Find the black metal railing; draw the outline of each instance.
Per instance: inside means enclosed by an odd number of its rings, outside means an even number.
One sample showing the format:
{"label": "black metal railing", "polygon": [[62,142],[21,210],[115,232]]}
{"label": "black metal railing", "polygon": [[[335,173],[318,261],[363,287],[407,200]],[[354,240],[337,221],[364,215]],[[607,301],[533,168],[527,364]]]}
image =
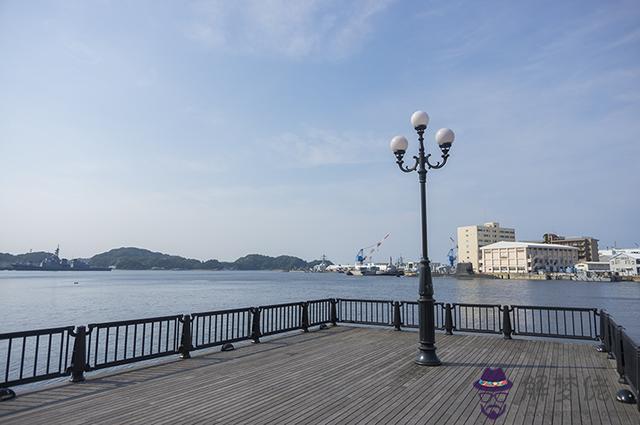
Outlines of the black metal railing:
{"label": "black metal railing", "polygon": [[192,328],[192,347],[196,350],[250,339],[252,328],[252,308],[243,308],[241,309],[235,309],[195,313],[191,314]]}
{"label": "black metal railing", "polygon": [[[409,328],[419,328],[418,303],[419,302],[403,301],[398,303],[400,308],[400,325]],[[440,302],[434,303],[435,309],[434,315],[435,321],[435,329],[444,330],[445,318],[445,304]]]}
{"label": "black metal railing", "polygon": [[0,370],[1,375],[0,387],[27,383],[55,378],[69,375],[68,369],[71,353],[70,349],[73,339],[73,327],[53,328],[0,334]]}
{"label": "black metal railing", "polygon": [[94,370],[146,360],[178,353],[180,338],[182,334],[181,325],[182,316],[175,315],[134,320],[109,322],[89,324],[87,328],[87,343],[86,370]]}
{"label": "black metal railing", "polygon": [[[179,354],[183,358],[189,358],[192,351],[247,340],[259,342],[261,337],[299,330],[307,331],[312,326],[342,323],[381,326],[393,326],[397,329],[419,327],[418,303],[411,301],[369,300],[340,298],[281,304],[113,322],[98,323],[75,327],[65,327],[0,334],[0,388],[72,375],[72,381],[83,381],[85,372],[166,356]],[[436,328],[450,334],[454,332],[501,333],[507,338],[522,336],[590,340],[602,340],[602,347],[616,362],[616,370],[637,395],[640,384],[640,347],[607,312],[589,308],[457,303],[437,302],[434,313]]]}
{"label": "black metal railing", "polygon": [[340,322],[347,323],[386,326],[393,326],[393,301],[383,300],[370,300],[348,299],[338,299],[338,317]]}
{"label": "black metal railing", "polygon": [[597,340],[600,336],[598,331],[599,323],[597,309],[583,308],[515,305],[510,308],[512,315],[512,321],[515,335],[565,338],[572,339],[578,339]]}
{"label": "black metal railing", "polygon": [[308,326],[317,326],[323,324],[327,324],[332,322],[331,311],[331,306],[334,301],[335,300],[329,299],[320,300],[308,301]]}
{"label": "black metal railing", "polygon": [[640,410],[640,345],[631,338],[622,326],[618,325],[612,317],[606,311],[600,311],[600,324],[602,331],[601,339],[602,343],[602,350],[608,353],[610,357],[615,360],[616,366],[616,370],[619,375],[621,383],[625,383],[629,385],[638,402],[638,410]]}
{"label": "black metal railing", "polygon": [[267,336],[285,332],[289,332],[294,330],[303,329],[303,325],[302,320],[304,303],[288,303],[286,304],[281,304],[262,306],[258,308],[261,314],[260,321],[260,336]]}
{"label": "black metal railing", "polygon": [[453,328],[457,331],[466,332],[489,333],[493,333],[497,334],[503,332],[502,321],[502,307],[499,305],[485,304],[453,303]]}

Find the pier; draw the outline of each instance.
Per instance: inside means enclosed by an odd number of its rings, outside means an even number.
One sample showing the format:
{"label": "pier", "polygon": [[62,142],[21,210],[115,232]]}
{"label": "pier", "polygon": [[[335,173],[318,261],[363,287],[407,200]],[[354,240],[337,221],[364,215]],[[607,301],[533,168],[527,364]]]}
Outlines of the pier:
{"label": "pier", "polygon": [[[413,364],[417,335],[413,330],[413,303],[407,302],[348,300],[322,300],[309,302],[193,314],[176,322],[178,328],[160,327],[159,323],[172,321],[171,317],[135,321],[88,325],[82,350],[85,371],[134,362],[136,358],[160,357],[161,351],[190,358],[125,370],[112,369],[78,383],[67,383],[24,394],[0,404],[0,422],[4,424],[239,423],[334,423],[471,424],[495,422],[481,412],[478,391],[474,386],[487,367],[502,368],[512,385],[506,397],[504,413],[494,421],[499,424],[640,424],[638,405],[616,402],[616,391],[627,387],[637,392],[638,348],[606,313],[588,309],[468,304],[437,304],[437,326],[445,332],[436,334],[441,367],[426,367]],[[237,349],[223,352],[218,347],[233,339]],[[63,373],[74,376],[74,352],[69,352],[70,366]],[[146,348],[131,346],[134,331],[139,342],[147,338]],[[562,339],[551,340],[553,334],[563,335]],[[77,373],[76,380],[85,379],[84,373]],[[604,352],[595,351],[600,342]]]}

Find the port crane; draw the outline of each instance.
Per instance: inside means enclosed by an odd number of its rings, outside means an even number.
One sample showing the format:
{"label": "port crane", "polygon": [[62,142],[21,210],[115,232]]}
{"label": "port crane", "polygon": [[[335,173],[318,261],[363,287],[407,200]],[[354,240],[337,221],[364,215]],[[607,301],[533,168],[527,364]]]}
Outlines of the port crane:
{"label": "port crane", "polygon": [[[360,249],[356,256],[356,265],[362,265],[366,260],[371,259],[372,255],[378,250],[383,243],[390,235],[388,232],[380,241],[375,244]],[[364,254],[366,250],[368,250],[367,255]]]}
{"label": "port crane", "polygon": [[458,247],[454,239],[450,237],[451,242],[455,245],[455,252],[453,247],[448,251],[448,255],[447,255],[450,267],[453,269],[455,262],[457,258],[456,253]]}

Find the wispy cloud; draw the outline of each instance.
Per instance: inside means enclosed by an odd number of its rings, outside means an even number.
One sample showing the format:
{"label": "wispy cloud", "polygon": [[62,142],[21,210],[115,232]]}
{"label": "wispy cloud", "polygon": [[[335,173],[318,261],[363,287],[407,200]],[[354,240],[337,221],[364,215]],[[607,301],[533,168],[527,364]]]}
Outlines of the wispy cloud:
{"label": "wispy cloud", "polygon": [[187,36],[212,48],[231,50],[242,53],[274,53],[288,57],[297,58],[314,56],[335,58],[345,56],[360,47],[370,32],[375,16],[387,8],[393,0],[369,0],[347,4],[336,0],[323,1],[315,0],[300,1],[270,0],[250,0],[231,2],[212,0],[194,3],[195,17],[184,29]]}
{"label": "wispy cloud", "polygon": [[310,129],[300,133],[285,133],[264,142],[269,154],[294,167],[310,167],[330,165],[363,163],[371,161],[370,151],[379,141],[375,140],[374,135],[370,137],[345,133],[341,134],[319,129]]}

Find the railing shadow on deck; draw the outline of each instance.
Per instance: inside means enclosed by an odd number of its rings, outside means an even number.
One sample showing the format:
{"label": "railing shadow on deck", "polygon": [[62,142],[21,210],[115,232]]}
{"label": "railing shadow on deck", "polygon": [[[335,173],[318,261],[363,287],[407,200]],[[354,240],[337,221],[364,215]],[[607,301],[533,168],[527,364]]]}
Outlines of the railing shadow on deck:
{"label": "railing shadow on deck", "polygon": [[[300,330],[307,332],[310,327],[341,323],[392,327],[398,330],[418,327],[418,303],[410,301],[368,300],[339,298],[194,313],[189,314],[90,324],[86,326],[52,328],[0,334],[0,388],[69,376],[73,382],[83,381],[85,372],[108,368],[174,355],[190,359],[190,353],[219,346],[231,348],[229,344],[245,341],[260,342],[260,338]],[[637,397],[640,383],[640,347],[607,312],[592,308],[456,303],[439,303],[434,304],[435,327],[449,334],[456,332],[494,334],[510,339],[515,336],[570,339],[602,342],[601,349],[616,361],[616,369],[622,382],[627,383]]]}

